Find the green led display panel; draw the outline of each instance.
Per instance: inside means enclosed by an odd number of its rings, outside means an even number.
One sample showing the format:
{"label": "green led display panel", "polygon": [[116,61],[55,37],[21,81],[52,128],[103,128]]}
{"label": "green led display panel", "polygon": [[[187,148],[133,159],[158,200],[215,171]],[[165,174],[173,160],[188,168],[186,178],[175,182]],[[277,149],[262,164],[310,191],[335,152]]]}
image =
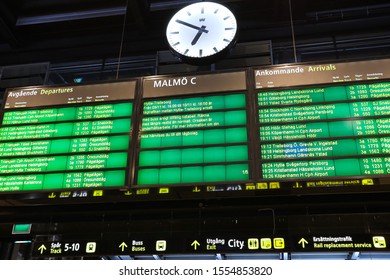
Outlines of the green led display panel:
{"label": "green led display panel", "polygon": [[0,128],[0,141],[25,139],[48,138],[70,137],[74,136],[93,135],[102,134],[125,133],[130,133],[131,121],[130,117],[125,119],[105,120],[82,122],[75,122],[57,123],[22,126],[7,126]]}
{"label": "green led display panel", "polygon": [[142,129],[138,162],[137,185],[158,185],[236,181],[244,181],[249,179],[248,134],[246,104],[246,93],[236,93],[234,94],[223,94],[207,96],[152,100],[145,101],[143,106]]}
{"label": "green led display panel", "polygon": [[382,100],[378,101],[355,102],[351,103],[342,103],[326,105],[300,106],[295,107],[295,106],[261,109],[259,111],[259,119],[261,123],[284,122],[304,121],[315,120],[321,120],[341,118],[390,115],[390,100]]}
{"label": "green led display panel", "polygon": [[340,139],[316,141],[304,142],[294,142],[261,144],[261,150],[262,158],[265,159],[302,158],[307,157],[334,157],[345,156],[364,155],[383,154],[390,153],[390,137],[383,137],[381,138],[370,138],[348,139]]}
{"label": "green led display panel", "polygon": [[214,110],[221,110],[239,108],[244,108],[246,103],[245,96],[238,94],[234,94],[236,95],[222,96],[198,97],[188,98],[184,100],[182,99],[161,100],[144,102],[144,115],[156,114],[160,114],[188,112],[194,111],[194,112]]}
{"label": "green led display panel", "polygon": [[390,82],[384,82],[382,83],[353,85],[345,86],[336,86],[316,88],[302,89],[277,90],[258,93],[258,106],[289,105],[305,103],[305,104],[325,102],[344,101],[362,99],[373,99],[390,98]]}
{"label": "green led display panel", "polygon": [[8,192],[65,189],[72,189],[102,187],[121,187],[126,185],[126,177],[129,159],[130,135],[132,123],[133,103],[126,100],[120,103],[73,105],[40,109],[28,108],[8,110],[4,111],[0,133],[0,192]]}
{"label": "green led display panel", "polygon": [[390,166],[390,157],[368,157],[366,158],[356,158],[334,159],[323,160],[301,161],[276,162],[264,163],[262,165],[264,179],[293,178],[303,178],[343,176],[356,176],[379,175],[389,174]]}
{"label": "green led display panel", "polygon": [[15,173],[40,172],[53,171],[93,169],[118,168],[125,168],[127,164],[127,153],[111,153],[109,154],[91,154],[85,155],[85,154],[69,156],[34,157],[24,158],[0,159],[0,174]]}
{"label": "green led display panel", "polygon": [[114,171],[106,171],[84,172],[62,173],[38,174],[19,175],[7,176],[0,176],[0,192],[21,191],[52,190],[55,189],[72,189],[83,188],[106,187],[111,187],[124,186],[126,174],[125,170],[116,170]]}
{"label": "green led display panel", "polygon": [[36,155],[61,154],[66,153],[91,152],[106,151],[127,150],[129,147],[130,135],[120,135],[118,136],[107,136],[84,138],[63,139],[35,141],[9,142],[0,143],[0,158],[5,157],[19,156]]}
{"label": "green led display panel", "polygon": [[390,152],[390,82],[385,82],[377,83],[297,89],[264,91],[257,93],[260,148],[260,164],[261,168],[260,177],[264,179],[318,178],[327,177],[360,176],[383,175],[390,174],[388,153]]}
{"label": "green led display panel", "polygon": [[32,110],[5,112],[3,119],[3,125],[16,124],[36,123],[70,121],[90,119],[95,119],[119,117],[126,117],[132,115],[132,103],[121,103],[119,104],[113,104],[90,106],[59,108]]}
{"label": "green led display panel", "polygon": [[311,138],[343,137],[356,136],[365,136],[386,134],[390,133],[390,118],[386,118],[382,119],[347,120],[341,121],[305,123],[293,124],[287,124],[267,126],[260,126],[260,138],[262,141],[281,140],[289,140]]}

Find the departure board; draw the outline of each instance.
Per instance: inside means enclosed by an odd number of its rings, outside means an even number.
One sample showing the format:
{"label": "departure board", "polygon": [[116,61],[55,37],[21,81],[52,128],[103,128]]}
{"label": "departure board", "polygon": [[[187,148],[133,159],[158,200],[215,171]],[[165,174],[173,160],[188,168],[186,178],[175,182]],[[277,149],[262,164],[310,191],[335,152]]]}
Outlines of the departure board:
{"label": "departure board", "polygon": [[147,97],[159,97],[157,98],[144,98],[143,105],[137,175],[136,185],[204,184],[215,182],[225,183],[247,181],[250,177],[248,135],[247,96],[245,78],[245,72],[238,72],[211,76],[205,76],[185,77],[189,84],[182,84],[183,78],[169,78],[157,80],[153,79],[145,81],[144,86],[150,89],[143,93]]}
{"label": "departure board", "polygon": [[5,192],[108,187],[122,187],[128,185],[129,153],[130,146],[133,109],[133,102],[135,95],[135,81],[93,85],[15,89],[7,91],[0,130],[0,192]]}
{"label": "departure board", "polygon": [[346,186],[381,186],[390,184],[390,66],[390,59],[341,63],[274,66],[216,73],[142,77],[129,81],[89,85],[73,85],[17,88],[6,91],[0,114],[0,193],[27,193],[38,191],[54,193],[58,197],[88,192],[89,198],[102,189],[107,190],[105,199],[132,200],[161,198],[160,194],[167,194],[164,200],[214,192],[237,191],[238,196],[267,192],[271,194],[284,194],[304,189],[308,192],[317,192],[311,187]]}
{"label": "departure board", "polygon": [[379,175],[388,175],[390,171],[390,82],[371,82],[369,83],[356,83],[338,86],[332,85],[304,88],[262,90],[257,93],[260,148],[260,171],[262,179],[287,179],[335,177],[367,177]]}

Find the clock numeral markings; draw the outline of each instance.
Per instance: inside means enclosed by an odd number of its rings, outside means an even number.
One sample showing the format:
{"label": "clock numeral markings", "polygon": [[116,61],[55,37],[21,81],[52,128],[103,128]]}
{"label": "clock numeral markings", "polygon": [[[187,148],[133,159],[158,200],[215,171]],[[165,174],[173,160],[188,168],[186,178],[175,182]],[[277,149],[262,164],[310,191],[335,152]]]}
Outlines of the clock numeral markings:
{"label": "clock numeral markings", "polygon": [[184,53],[185,56],[189,51],[189,49],[186,49]]}
{"label": "clock numeral markings", "polygon": [[230,16],[226,16],[228,17],[223,18],[223,20],[226,20],[230,18]]}
{"label": "clock numeral markings", "polygon": [[227,39],[223,39],[223,41],[227,42],[231,42],[231,41]]}
{"label": "clock numeral markings", "polygon": [[204,14],[204,7],[201,8],[201,13]]}
{"label": "clock numeral markings", "polygon": [[190,16],[191,16],[191,14],[188,10],[187,12],[187,15]]}
{"label": "clock numeral markings", "polygon": [[180,44],[180,42],[176,42],[176,43],[171,46],[176,46]]}
{"label": "clock numeral markings", "polygon": [[218,50],[215,46],[213,49],[217,54]]}
{"label": "clock numeral markings", "polygon": [[225,28],[225,30],[234,30],[234,28]]}
{"label": "clock numeral markings", "polygon": [[203,52],[201,48],[199,51],[199,56],[201,57],[202,56],[202,52]]}
{"label": "clock numeral markings", "polygon": [[175,35],[175,34],[179,34],[179,31],[174,31],[176,32],[170,32],[170,34]]}
{"label": "clock numeral markings", "polygon": [[217,14],[219,10],[220,9],[216,9],[214,12],[214,14]]}

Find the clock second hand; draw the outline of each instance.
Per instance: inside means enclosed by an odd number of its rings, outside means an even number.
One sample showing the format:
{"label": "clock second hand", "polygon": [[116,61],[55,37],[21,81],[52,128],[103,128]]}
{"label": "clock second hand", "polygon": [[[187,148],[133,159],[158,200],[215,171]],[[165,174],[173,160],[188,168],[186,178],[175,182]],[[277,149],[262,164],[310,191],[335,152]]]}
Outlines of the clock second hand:
{"label": "clock second hand", "polygon": [[183,21],[177,19],[176,22],[182,24],[186,26],[197,30],[201,32],[208,33],[209,31],[204,28],[206,28],[205,26],[199,27]]}
{"label": "clock second hand", "polygon": [[203,25],[201,27],[195,36],[191,43],[191,45],[195,45],[199,39],[203,32],[207,31],[206,33],[208,32],[205,28],[207,27]]}

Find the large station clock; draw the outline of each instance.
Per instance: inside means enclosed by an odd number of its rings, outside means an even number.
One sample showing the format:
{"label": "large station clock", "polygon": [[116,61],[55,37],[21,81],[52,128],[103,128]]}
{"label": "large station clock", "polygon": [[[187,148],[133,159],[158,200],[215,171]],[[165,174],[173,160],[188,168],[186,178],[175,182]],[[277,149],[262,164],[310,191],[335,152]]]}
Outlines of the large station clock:
{"label": "large station clock", "polygon": [[174,54],[186,63],[195,65],[213,63],[227,54],[235,44],[237,37],[237,22],[233,13],[227,8],[220,4],[212,2],[198,2],[187,6],[178,11],[169,21],[166,31],[166,35],[170,48]]}

